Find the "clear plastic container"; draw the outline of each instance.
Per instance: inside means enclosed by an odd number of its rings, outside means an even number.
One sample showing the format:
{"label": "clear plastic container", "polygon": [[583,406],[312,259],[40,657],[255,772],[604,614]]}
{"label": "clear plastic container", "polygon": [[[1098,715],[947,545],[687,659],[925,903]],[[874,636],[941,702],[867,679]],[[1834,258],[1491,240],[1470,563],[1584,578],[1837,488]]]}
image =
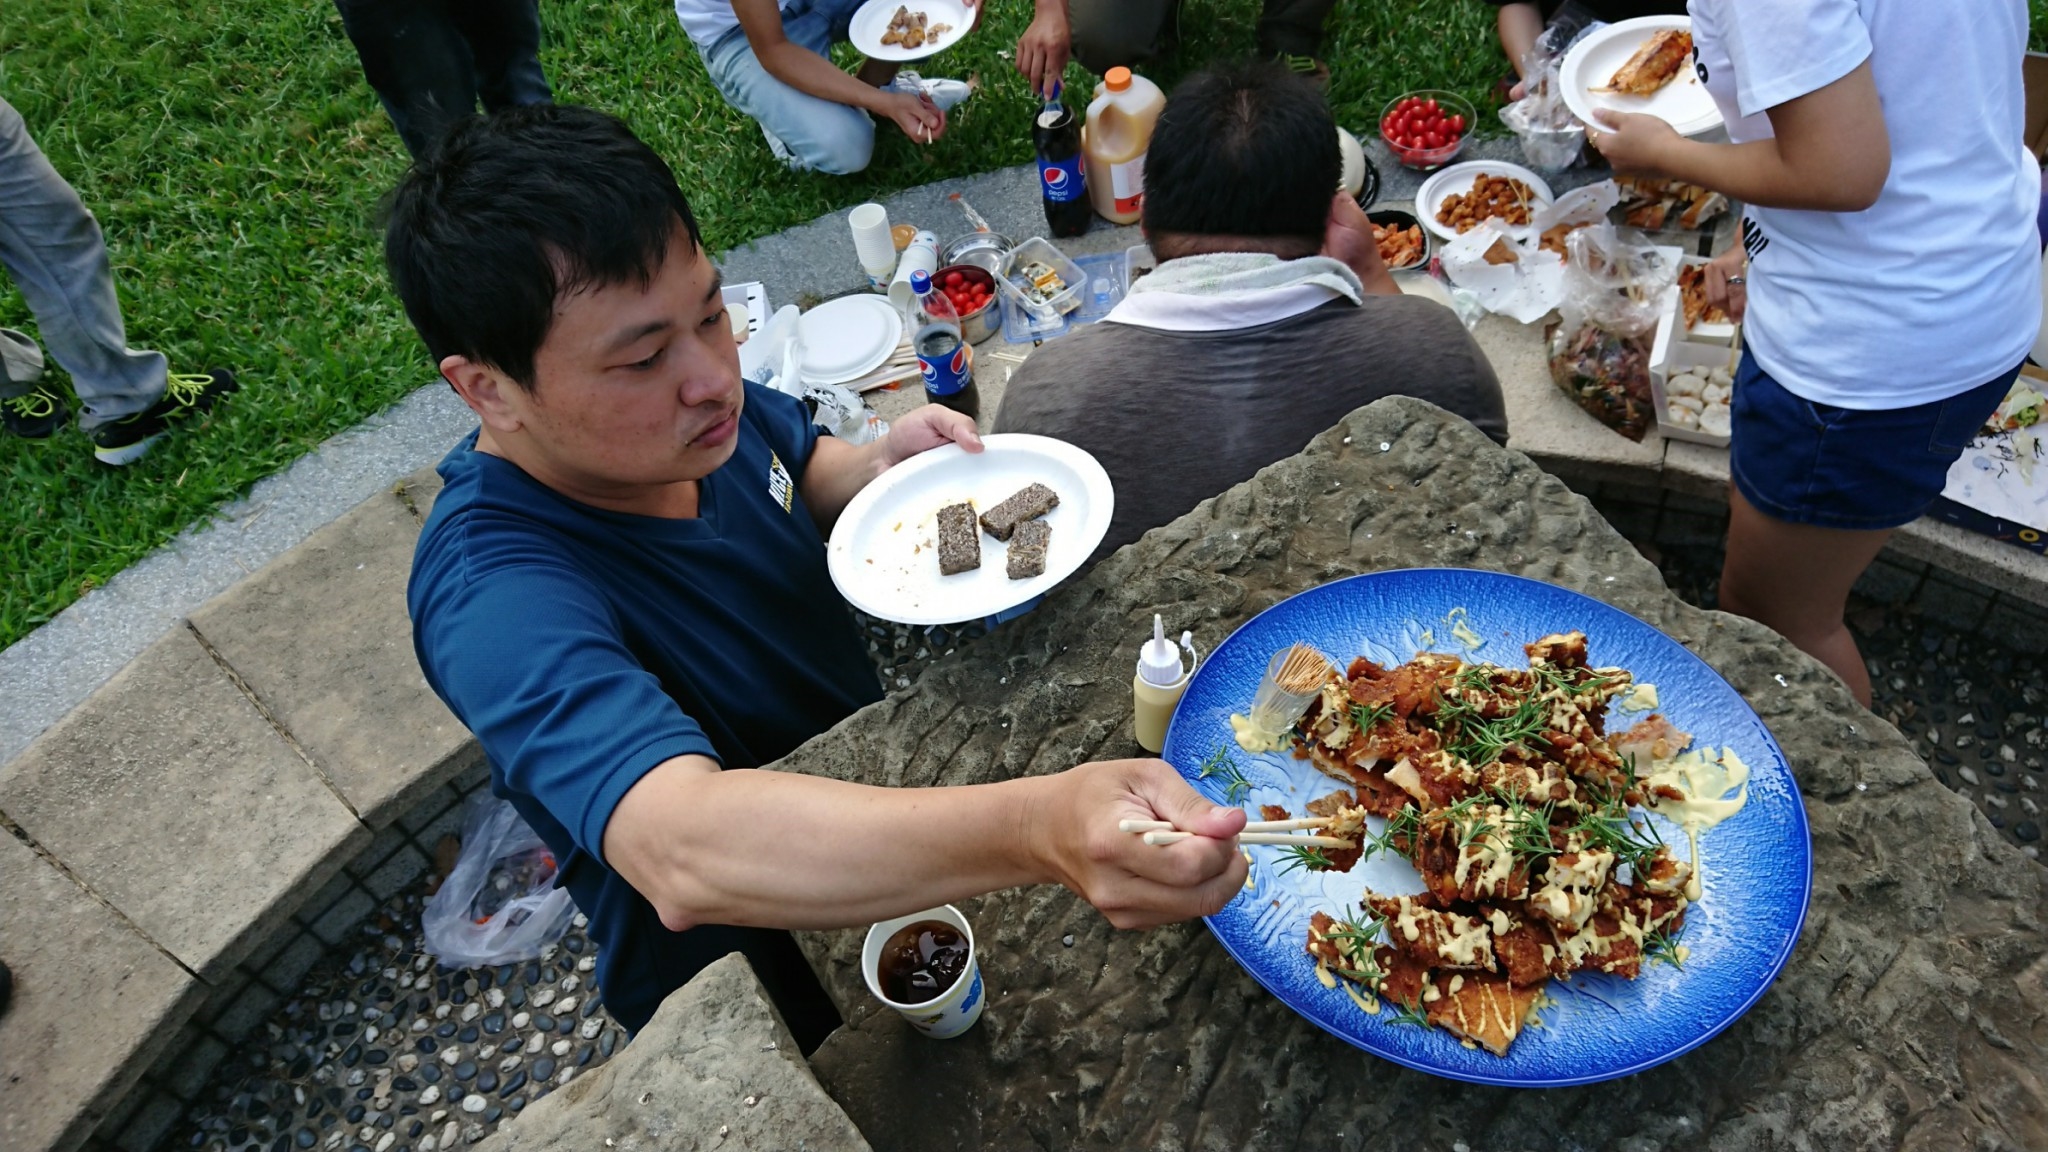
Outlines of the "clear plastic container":
{"label": "clear plastic container", "polygon": [[1166,98],[1158,85],[1122,67],[1109,68],[1088,107],[1082,138],[1087,190],[1096,213],[1117,224],[1134,224],[1140,220],[1145,154]]}
{"label": "clear plastic container", "polygon": [[[1053,321],[1079,307],[1087,285],[1086,274],[1076,263],[1045,239],[1034,237],[1026,240],[1004,255],[997,277],[998,290],[1030,316],[1041,321]],[[1044,301],[1036,301],[1022,289],[1023,269],[1034,263],[1041,263],[1053,269],[1064,286]]]}

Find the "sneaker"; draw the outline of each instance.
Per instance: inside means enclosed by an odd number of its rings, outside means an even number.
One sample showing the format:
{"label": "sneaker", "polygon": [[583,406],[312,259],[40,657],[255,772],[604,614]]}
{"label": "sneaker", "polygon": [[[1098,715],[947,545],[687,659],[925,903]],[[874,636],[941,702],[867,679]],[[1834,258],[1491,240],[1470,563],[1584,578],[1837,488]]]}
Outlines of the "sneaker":
{"label": "sneaker", "polygon": [[129,464],[140,458],[172,425],[193,415],[209,412],[221,397],[240,388],[232,373],[224,369],[214,369],[205,374],[169,374],[165,395],[153,406],[139,413],[103,424],[90,431],[95,457],[102,463],[118,466]]}
{"label": "sneaker", "polygon": [[7,432],[23,438],[42,439],[51,436],[68,419],[68,408],[61,396],[47,385],[38,384],[22,395],[0,399],[0,420]]}

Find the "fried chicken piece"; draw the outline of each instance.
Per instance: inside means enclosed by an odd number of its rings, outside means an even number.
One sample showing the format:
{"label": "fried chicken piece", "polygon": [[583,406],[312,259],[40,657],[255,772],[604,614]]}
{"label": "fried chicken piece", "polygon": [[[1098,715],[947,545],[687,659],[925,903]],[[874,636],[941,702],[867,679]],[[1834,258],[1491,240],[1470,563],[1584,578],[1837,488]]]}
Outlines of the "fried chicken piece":
{"label": "fried chicken piece", "polygon": [[1441,909],[1429,896],[1384,896],[1368,893],[1364,903],[1388,922],[1388,934],[1394,948],[1433,968],[1492,971],[1496,965],[1491,928],[1484,918]]}
{"label": "fried chicken piece", "polygon": [[[1624,758],[1633,758],[1636,764],[1645,768],[1653,762],[1671,759],[1685,750],[1692,743],[1692,736],[1673,725],[1660,712],[1650,714],[1627,730],[1611,738],[1610,743],[1616,754]],[[1672,795],[1669,799],[1683,799],[1683,795]]]}
{"label": "fried chicken piece", "polygon": [[1429,1023],[1480,1045],[1496,1055],[1505,1055],[1541,995],[1542,984],[1517,987],[1505,977],[1489,973],[1431,974],[1433,998],[1425,992],[1424,1007]]}
{"label": "fried chicken piece", "polygon": [[1648,96],[1661,89],[1680,74],[1693,51],[1691,32],[1675,29],[1664,29],[1653,33],[1613,75],[1605,89],[1594,89],[1626,95]]}

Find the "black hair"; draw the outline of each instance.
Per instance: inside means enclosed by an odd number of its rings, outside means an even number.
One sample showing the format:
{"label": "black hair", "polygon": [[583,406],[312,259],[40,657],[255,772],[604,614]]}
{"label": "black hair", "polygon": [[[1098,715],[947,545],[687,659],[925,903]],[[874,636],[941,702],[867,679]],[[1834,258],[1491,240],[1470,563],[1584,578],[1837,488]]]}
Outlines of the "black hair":
{"label": "black hair", "polygon": [[1297,238],[1319,248],[1342,170],[1335,123],[1324,97],[1311,81],[1275,64],[1258,62],[1207,69],[1191,75],[1173,90],[1158,121],[1147,152],[1142,217],[1146,233]]}
{"label": "black hair", "polygon": [[581,290],[632,281],[645,286],[658,274],[677,225],[701,248],[700,230],[668,164],[617,118],[585,107],[546,104],[515,107],[455,124],[432,154],[416,162],[386,202],[385,256],[389,273],[405,311],[435,360],[456,354],[496,368],[526,389],[534,387],[534,356],[546,338],[557,299]]}

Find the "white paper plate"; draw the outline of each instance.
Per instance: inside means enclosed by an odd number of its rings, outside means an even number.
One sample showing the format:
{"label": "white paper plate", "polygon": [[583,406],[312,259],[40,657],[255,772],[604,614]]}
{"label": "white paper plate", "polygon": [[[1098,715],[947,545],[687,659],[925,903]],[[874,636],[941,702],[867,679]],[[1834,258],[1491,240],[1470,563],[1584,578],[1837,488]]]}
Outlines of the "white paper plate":
{"label": "white paper plate", "polygon": [[[868,58],[889,61],[910,61],[924,59],[953,46],[965,38],[972,26],[974,11],[957,0],[868,0],[851,18],[848,35],[852,45]],[[908,49],[898,45],[883,45],[881,41],[898,7],[905,7],[912,13],[925,12],[928,25],[947,24],[952,27],[937,39],[928,39],[916,49]]]}
{"label": "white paper plate", "polygon": [[1651,114],[1664,120],[1682,135],[1697,136],[1722,126],[1720,111],[1690,64],[1667,85],[1647,97],[1592,91],[1605,85],[1652,33],[1664,30],[1691,31],[1691,21],[1685,16],[1647,16],[1619,22],[1591,32],[1570,49],[1560,67],[1559,80],[1566,105],[1578,119],[1597,130],[1596,110]]}
{"label": "white paper plate", "polygon": [[802,378],[813,383],[829,384],[855,380],[887,362],[902,338],[902,320],[886,296],[863,293],[842,297],[814,307],[800,318],[798,331],[803,343]]}
{"label": "white paper plate", "polygon": [[[841,594],[856,607],[878,618],[915,625],[948,624],[979,619],[1041,596],[1079,568],[1105,536],[1115,507],[1111,480],[1092,455],[1064,441],[1028,434],[985,435],[985,451],[974,455],[952,444],[921,454],[886,471],[854,497],[836,523],[828,547],[828,569]],[[1060,504],[1044,517],[1052,528],[1044,574],[1021,581],[1006,577],[1006,544],[981,533],[982,567],[968,572],[941,576],[936,553],[936,519],[940,508],[968,499],[983,513],[1032,482],[1044,483],[1058,493]]]}
{"label": "white paper plate", "polygon": [[[1548,183],[1531,170],[1505,161],[1475,160],[1451,165],[1430,176],[1419,188],[1415,198],[1415,214],[1428,231],[1446,240],[1454,240],[1460,234],[1437,221],[1437,214],[1445,199],[1452,195],[1469,193],[1480,175],[1507,177],[1520,180],[1535,193],[1536,201],[1531,208],[1547,204],[1554,198]],[[1519,237],[1526,226],[1510,226],[1502,222],[1503,229]]]}

